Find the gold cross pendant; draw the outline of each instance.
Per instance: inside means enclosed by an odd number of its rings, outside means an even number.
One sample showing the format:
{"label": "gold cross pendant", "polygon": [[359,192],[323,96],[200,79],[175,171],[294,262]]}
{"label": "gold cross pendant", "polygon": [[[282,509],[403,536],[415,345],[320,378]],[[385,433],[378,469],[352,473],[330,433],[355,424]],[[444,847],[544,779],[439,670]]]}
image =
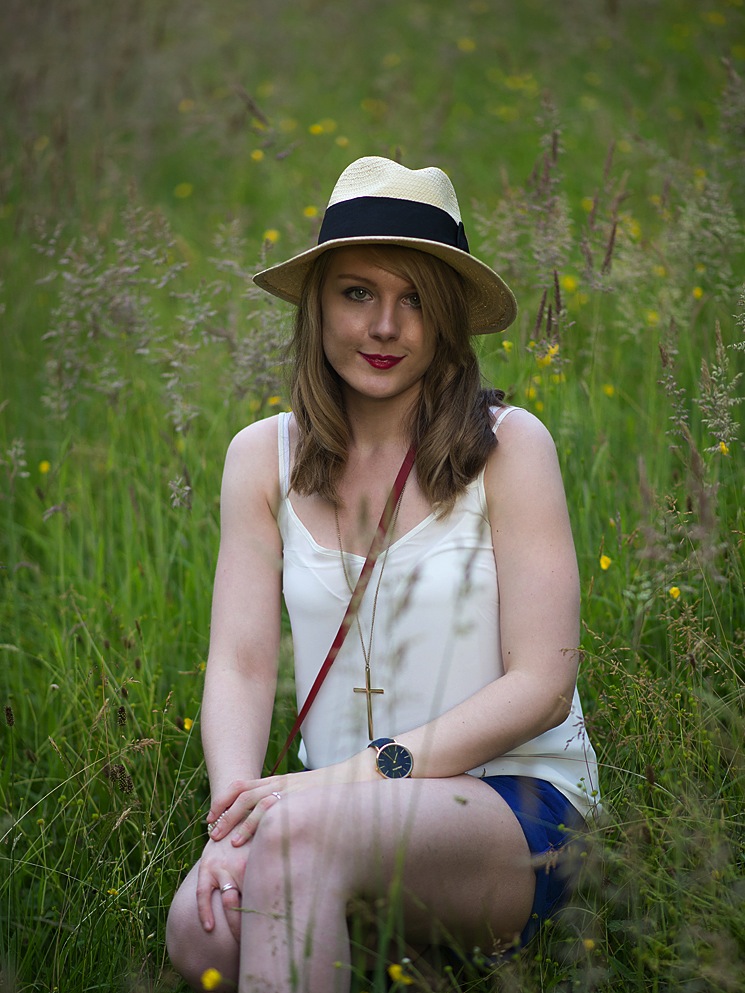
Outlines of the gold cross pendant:
{"label": "gold cross pendant", "polygon": [[368,733],[370,741],[374,740],[372,705],[372,694],[384,695],[384,690],[381,688],[375,688],[371,687],[371,680],[370,669],[366,665],[365,672],[365,687],[356,687],[352,690],[356,693],[365,693],[367,700]]}

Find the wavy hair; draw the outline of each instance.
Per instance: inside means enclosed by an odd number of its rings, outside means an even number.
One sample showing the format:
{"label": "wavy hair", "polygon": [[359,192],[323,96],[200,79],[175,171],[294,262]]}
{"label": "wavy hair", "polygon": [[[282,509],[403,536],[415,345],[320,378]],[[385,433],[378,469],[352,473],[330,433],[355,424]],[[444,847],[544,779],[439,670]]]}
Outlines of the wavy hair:
{"label": "wavy hair", "polygon": [[[416,464],[418,484],[434,510],[441,515],[448,513],[456,499],[483,468],[495,444],[490,408],[502,404],[503,392],[484,388],[469,329],[466,288],[462,277],[444,261],[417,250],[391,246],[369,247],[370,259],[376,265],[411,282],[421,297],[424,322],[436,335],[435,357],[423,378],[421,392],[407,426],[408,438],[417,448]],[[337,486],[347,459],[350,437],[339,376],[327,361],[323,350],[321,296],[332,249],[319,257],[306,278],[290,344],[292,409],[300,430],[290,485],[300,494],[317,494],[338,504]]]}

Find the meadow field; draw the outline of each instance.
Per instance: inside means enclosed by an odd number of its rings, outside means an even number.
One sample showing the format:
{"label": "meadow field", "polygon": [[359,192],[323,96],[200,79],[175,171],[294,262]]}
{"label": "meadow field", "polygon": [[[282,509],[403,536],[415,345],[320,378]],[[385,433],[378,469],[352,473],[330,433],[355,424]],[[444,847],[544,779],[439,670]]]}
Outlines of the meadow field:
{"label": "meadow field", "polygon": [[[574,901],[519,956],[498,965],[429,973],[409,961],[381,906],[375,957],[356,956],[354,990],[736,993],[745,989],[745,510],[742,409],[745,362],[745,2],[741,0],[409,0],[225,0],[210,4],[192,0],[4,0],[0,14],[0,940],[1,993],[183,990],[164,953],[164,926],[171,895],[204,843],[208,787],[198,739],[223,458],[231,435],[252,420],[288,407],[283,367],[290,308],[252,288],[251,273],[312,244],[330,188],[345,165],[362,154],[389,154],[413,168],[436,163],[454,178],[473,251],[501,271],[516,293],[521,313],[508,333],[479,341],[484,377],[544,420],[557,440],[583,580],[582,691],[589,731],[599,754],[604,816],[593,829]],[[276,750],[294,713],[291,652],[282,648],[280,694],[270,750]]]}

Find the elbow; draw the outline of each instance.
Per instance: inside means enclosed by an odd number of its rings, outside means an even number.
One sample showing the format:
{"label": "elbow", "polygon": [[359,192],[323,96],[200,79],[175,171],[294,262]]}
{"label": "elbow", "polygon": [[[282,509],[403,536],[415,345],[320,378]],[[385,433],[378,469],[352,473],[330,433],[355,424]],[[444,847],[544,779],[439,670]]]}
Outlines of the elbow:
{"label": "elbow", "polygon": [[545,731],[549,731],[565,722],[572,712],[572,707],[574,691],[574,686],[559,693],[554,699],[552,706],[546,717]]}

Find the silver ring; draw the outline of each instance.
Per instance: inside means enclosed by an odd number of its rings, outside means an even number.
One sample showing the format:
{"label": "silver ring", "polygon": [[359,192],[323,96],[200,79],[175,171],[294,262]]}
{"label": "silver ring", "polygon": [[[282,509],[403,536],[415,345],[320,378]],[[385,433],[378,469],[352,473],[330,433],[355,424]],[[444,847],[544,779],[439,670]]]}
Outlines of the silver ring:
{"label": "silver ring", "polygon": [[228,882],[220,887],[220,892],[224,894],[225,893],[231,890],[238,890],[238,887],[233,883]]}
{"label": "silver ring", "polygon": [[279,801],[282,797],[280,792],[274,791],[271,795],[275,797]]}

